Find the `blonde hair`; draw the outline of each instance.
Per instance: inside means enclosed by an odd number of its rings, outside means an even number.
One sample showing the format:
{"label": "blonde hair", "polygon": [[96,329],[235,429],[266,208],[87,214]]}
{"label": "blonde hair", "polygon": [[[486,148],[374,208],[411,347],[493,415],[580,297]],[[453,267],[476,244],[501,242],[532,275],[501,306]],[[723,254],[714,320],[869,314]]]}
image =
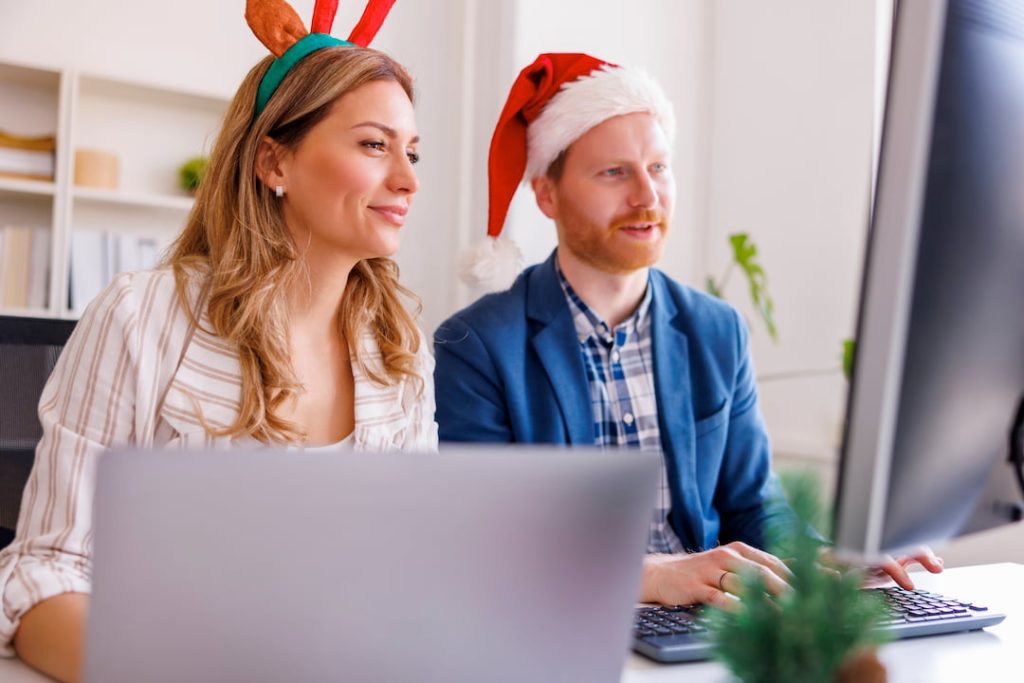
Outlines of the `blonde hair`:
{"label": "blonde hair", "polygon": [[[412,79],[403,67],[382,52],[356,47],[330,47],[313,53],[294,66],[258,118],[253,117],[257,88],[273,57],[266,57],[249,72],[229,106],[204,179],[184,229],[171,248],[165,261],[173,267],[178,297],[196,325],[199,317],[193,310],[188,293],[198,281],[203,284],[199,305],[205,303],[212,332],[235,346],[241,365],[241,392],[237,422],[219,430],[207,424],[206,430],[219,436],[250,437],[263,442],[297,441],[305,438],[299,427],[278,415],[283,404],[300,392],[290,359],[284,291],[297,279],[307,275],[273,192],[259,180],[256,171],[257,149],[266,135],[293,150],[339,98],[369,81],[395,81],[413,100]],[[424,387],[414,368],[421,340],[415,320],[420,302],[398,282],[398,266],[388,257],[360,260],[349,275],[341,310],[341,329],[361,370],[372,380],[386,386],[410,377]],[[360,354],[359,336],[370,330],[381,353],[382,365],[371,367]],[[402,297],[409,297],[417,307],[414,314],[407,309]]]}

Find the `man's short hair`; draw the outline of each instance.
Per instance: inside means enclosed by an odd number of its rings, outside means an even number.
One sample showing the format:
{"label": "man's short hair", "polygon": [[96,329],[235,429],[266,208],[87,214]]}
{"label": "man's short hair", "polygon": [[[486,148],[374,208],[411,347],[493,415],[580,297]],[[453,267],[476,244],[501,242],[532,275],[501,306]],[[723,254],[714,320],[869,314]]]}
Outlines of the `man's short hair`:
{"label": "man's short hair", "polygon": [[566,160],[569,149],[568,147],[559,153],[556,157],[549,165],[544,175],[556,183],[560,181],[563,174]]}

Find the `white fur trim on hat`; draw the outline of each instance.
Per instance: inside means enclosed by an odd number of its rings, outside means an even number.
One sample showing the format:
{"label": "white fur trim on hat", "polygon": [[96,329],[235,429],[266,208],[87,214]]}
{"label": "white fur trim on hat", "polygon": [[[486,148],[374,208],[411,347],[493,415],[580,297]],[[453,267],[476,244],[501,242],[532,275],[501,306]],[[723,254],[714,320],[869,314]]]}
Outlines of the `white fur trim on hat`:
{"label": "white fur trim on hat", "polygon": [[481,293],[500,291],[509,288],[523,267],[523,256],[515,242],[508,237],[500,236],[496,238],[487,237],[481,242],[465,250],[460,254],[459,272],[461,280]]}
{"label": "white fur trim on hat", "polygon": [[587,131],[611,117],[640,112],[649,112],[661,126],[671,147],[675,134],[675,118],[672,104],[656,81],[645,71],[632,67],[621,67],[605,64],[598,69],[563,85],[562,89],[550,99],[539,116],[527,128],[528,161],[524,180],[528,181],[545,174],[549,166],[560,154]]}

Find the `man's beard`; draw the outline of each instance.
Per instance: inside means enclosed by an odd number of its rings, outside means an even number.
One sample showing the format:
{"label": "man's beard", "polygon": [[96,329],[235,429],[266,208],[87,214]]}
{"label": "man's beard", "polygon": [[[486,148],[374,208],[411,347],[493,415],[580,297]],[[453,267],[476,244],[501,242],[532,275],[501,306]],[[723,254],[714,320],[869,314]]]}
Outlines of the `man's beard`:
{"label": "man's beard", "polygon": [[[668,225],[667,217],[661,212],[653,210],[640,210],[617,218],[608,226],[597,226],[572,207],[563,202],[559,218],[560,227],[559,246],[567,249],[580,260],[605,273],[623,275],[654,265],[660,258]],[[623,226],[654,222],[652,229],[660,232],[648,240],[635,240],[618,233]]]}

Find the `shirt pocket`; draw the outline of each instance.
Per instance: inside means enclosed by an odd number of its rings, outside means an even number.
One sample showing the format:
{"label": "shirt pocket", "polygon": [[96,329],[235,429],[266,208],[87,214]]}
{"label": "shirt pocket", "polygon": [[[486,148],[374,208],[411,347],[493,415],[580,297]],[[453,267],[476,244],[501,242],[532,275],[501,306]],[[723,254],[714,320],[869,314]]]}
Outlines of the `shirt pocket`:
{"label": "shirt pocket", "polygon": [[695,422],[695,438],[699,439],[710,434],[724,425],[727,422],[729,405],[726,401],[721,408],[712,414]]}

